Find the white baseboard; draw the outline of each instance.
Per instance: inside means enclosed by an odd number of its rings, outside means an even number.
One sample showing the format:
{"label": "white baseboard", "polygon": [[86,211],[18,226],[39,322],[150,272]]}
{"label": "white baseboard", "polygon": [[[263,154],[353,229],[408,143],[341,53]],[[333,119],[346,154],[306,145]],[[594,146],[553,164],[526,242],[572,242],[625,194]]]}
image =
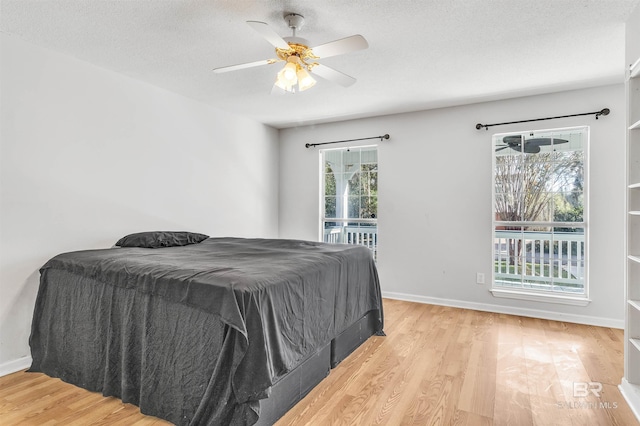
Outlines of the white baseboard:
{"label": "white baseboard", "polygon": [[0,377],[8,375],[30,367],[32,362],[31,356],[27,356],[21,358],[0,364]]}
{"label": "white baseboard", "polygon": [[640,422],[640,386],[631,384],[625,379],[623,378],[621,383],[618,387],[621,393],[625,399],[635,416]]}
{"label": "white baseboard", "polygon": [[624,329],[624,320],[620,320],[609,318],[595,317],[583,315],[568,314],[550,311],[489,304],[431,297],[392,292],[382,291],[382,296],[386,298],[438,305],[469,309],[497,313],[507,314],[551,320],[614,328]]}

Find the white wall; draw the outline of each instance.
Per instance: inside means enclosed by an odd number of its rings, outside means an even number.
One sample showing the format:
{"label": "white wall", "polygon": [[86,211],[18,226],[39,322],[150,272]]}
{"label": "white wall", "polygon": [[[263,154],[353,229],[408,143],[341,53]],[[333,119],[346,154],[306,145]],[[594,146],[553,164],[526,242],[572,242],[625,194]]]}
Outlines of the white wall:
{"label": "white wall", "polygon": [[[280,134],[280,238],[318,239],[319,221],[319,149],[305,149],[304,143],[359,138],[389,133],[392,139],[379,143],[379,241],[378,266],[384,295],[392,297],[487,310],[622,327],[624,315],[623,270],[624,264],[625,119],[623,84],[598,88],[500,101],[282,130]],[[496,298],[489,292],[490,284],[482,286],[475,283],[476,271],[491,277],[492,261],[491,210],[492,153],[491,134],[496,133],[587,125],[591,128],[590,296],[593,301],[585,307]],[[496,123],[601,110],[606,107],[611,108],[611,114],[598,120],[591,116],[495,127],[488,131],[475,129],[475,123]]]}
{"label": "white wall", "polygon": [[3,34],[2,39],[0,183],[0,373],[26,367],[31,317],[39,278],[38,270],[50,257],[65,251],[110,247],[124,234],[145,230],[191,230],[215,236],[277,236],[278,163],[278,133],[275,129],[247,119],[225,113],[189,99]]}

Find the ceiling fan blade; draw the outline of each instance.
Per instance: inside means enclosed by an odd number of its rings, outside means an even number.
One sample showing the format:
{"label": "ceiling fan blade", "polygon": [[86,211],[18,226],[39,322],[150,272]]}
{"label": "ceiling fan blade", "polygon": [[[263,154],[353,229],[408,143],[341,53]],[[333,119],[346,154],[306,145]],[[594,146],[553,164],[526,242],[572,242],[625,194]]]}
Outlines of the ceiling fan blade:
{"label": "ceiling fan blade", "polygon": [[263,22],[257,21],[247,21],[247,24],[253,28],[257,32],[265,39],[275,47],[282,49],[289,49],[290,47],[286,41],[280,36],[267,24]]}
{"label": "ceiling fan blade", "polygon": [[324,58],[348,53],[368,48],[368,44],[365,38],[360,35],[355,35],[348,37],[323,44],[312,48],[312,53],[320,58]]}
{"label": "ceiling fan blade", "polygon": [[232,71],[259,66],[272,64],[279,61],[275,59],[269,59],[247,63],[217,68],[213,69],[213,73],[223,73],[227,72]]}
{"label": "ceiling fan blade", "polygon": [[556,138],[533,138],[525,140],[525,144],[535,145],[536,146],[543,146],[556,145],[566,143],[568,143],[568,140]]}
{"label": "ceiling fan blade", "polygon": [[503,138],[503,142],[508,145],[519,145],[522,141],[522,135],[508,135]]}
{"label": "ceiling fan blade", "polygon": [[524,153],[539,153],[541,150],[540,146],[536,145],[526,145],[525,143],[524,149]]}
{"label": "ceiling fan blade", "polygon": [[495,152],[498,152],[511,147],[507,146],[503,146],[505,147],[500,147],[495,149]]}
{"label": "ceiling fan blade", "polygon": [[356,79],[332,68],[322,64],[314,66],[311,70],[312,73],[325,79],[336,83],[345,87],[350,86],[356,82]]}

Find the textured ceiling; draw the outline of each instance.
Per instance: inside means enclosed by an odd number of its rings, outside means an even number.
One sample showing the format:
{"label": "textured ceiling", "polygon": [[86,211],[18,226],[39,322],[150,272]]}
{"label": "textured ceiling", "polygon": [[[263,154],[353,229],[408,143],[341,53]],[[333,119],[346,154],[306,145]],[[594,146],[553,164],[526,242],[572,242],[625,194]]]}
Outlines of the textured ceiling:
{"label": "textured ceiling", "polygon": [[[97,65],[279,128],[306,124],[403,112],[620,82],[624,79],[624,22],[639,0],[402,0],[392,1],[352,0],[298,0],[294,1],[224,0],[1,0],[0,19],[1,31]],[[213,68],[275,57],[273,47],[246,24],[247,20],[265,21],[282,36],[291,36],[282,16],[286,11],[305,15],[305,25],[297,35],[317,45],[355,34],[361,34],[370,42],[368,49],[319,61],[358,79],[355,85],[345,88],[320,79],[314,88],[296,95],[270,96],[271,87],[281,63],[216,75]]]}

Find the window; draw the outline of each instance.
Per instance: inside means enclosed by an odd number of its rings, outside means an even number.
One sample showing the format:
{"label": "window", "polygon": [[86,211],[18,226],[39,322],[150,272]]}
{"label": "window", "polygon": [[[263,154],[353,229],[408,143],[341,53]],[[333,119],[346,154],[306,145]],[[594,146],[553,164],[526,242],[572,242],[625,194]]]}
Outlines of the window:
{"label": "window", "polygon": [[524,293],[532,297],[525,297],[536,300],[548,300],[553,297],[555,302],[580,304],[587,299],[587,163],[588,127],[532,132],[493,135],[494,164],[493,185],[494,222],[493,226],[494,268],[492,293],[497,296],[523,298]]}
{"label": "window", "polygon": [[377,223],[378,183],[378,166],[377,147],[373,146],[352,148],[330,149],[321,150],[322,184],[321,192],[322,196],[321,231],[323,241],[333,243],[342,243],[363,245],[370,248],[375,260],[377,256],[377,246],[378,242]]}

